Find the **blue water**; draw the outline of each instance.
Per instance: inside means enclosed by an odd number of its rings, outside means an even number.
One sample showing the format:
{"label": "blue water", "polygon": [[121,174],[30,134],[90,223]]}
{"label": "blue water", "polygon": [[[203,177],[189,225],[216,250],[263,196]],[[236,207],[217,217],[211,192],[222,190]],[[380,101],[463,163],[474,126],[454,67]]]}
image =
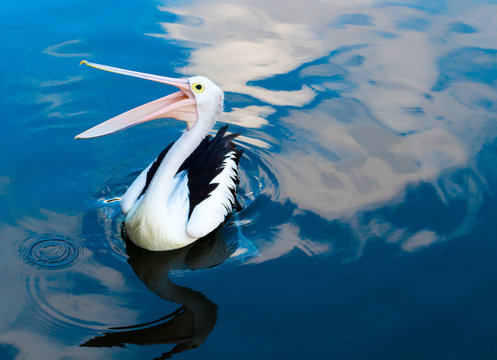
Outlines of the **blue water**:
{"label": "blue water", "polygon": [[[493,0],[462,1],[376,0],[284,1],[170,1],[72,2],[53,0],[4,4],[1,19],[1,59],[0,206],[0,359],[152,359],[156,358],[207,359],[491,359],[497,358],[497,217],[497,46],[497,2]],[[175,90],[166,86],[77,66],[83,60],[166,76],[206,75],[226,91],[224,123],[230,123],[230,131],[243,133],[237,144],[244,149],[239,196],[243,209],[216,235],[176,252],[151,254],[126,245],[121,238],[122,215],[116,200],[144,167],[182,131],[182,125],[172,120],[157,120],[105,138],[75,141],[73,136],[108,118]]]}

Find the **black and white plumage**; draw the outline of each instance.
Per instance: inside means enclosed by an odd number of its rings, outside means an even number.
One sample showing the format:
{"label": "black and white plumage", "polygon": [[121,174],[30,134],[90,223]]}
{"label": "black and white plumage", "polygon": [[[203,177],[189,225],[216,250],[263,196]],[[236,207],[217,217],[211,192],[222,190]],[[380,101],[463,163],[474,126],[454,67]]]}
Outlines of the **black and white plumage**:
{"label": "black and white plumage", "polygon": [[[188,180],[189,200],[189,218],[195,207],[204,201],[216,190],[218,186],[227,186],[232,195],[228,209],[232,208],[236,200],[236,186],[238,183],[238,168],[239,160],[243,152],[231,141],[241,134],[238,133],[225,136],[228,126],[224,125],[217,133],[215,137],[207,135],[201,143],[185,161],[180,168],[175,176],[183,176],[181,172],[185,171]],[[167,153],[174,143],[174,142],[166,147],[146,171],[146,181],[140,196],[145,193],[156,172]],[[230,178],[235,182],[231,184],[224,183],[220,184],[212,181],[224,171],[231,168],[235,169]]]}
{"label": "black and white plumage", "polygon": [[[238,183],[238,164],[242,151],[236,147],[232,141],[238,134],[225,135],[228,126],[223,126],[214,137],[208,135],[178,169],[173,179],[173,185],[167,201],[167,208],[175,213],[165,217],[164,222],[171,223],[166,219],[174,220],[176,224],[182,226],[169,225],[168,233],[170,239],[179,239],[174,248],[186,241],[184,247],[192,242],[190,238],[197,239],[207,235],[218,227],[231,212],[236,201],[236,191]],[[134,206],[138,207],[148,190],[156,174],[174,143],[172,143],[161,152],[155,161],[150,164],[137,178],[124,195],[121,201],[122,211],[129,216],[125,219],[125,228],[128,236],[132,237],[132,232],[147,231],[133,228],[144,226],[140,223],[135,225],[135,218],[140,219],[140,215],[136,215],[132,211]],[[183,234],[182,228],[185,228],[186,234]],[[157,239],[157,233],[152,237]],[[155,250],[149,246],[148,249]]]}
{"label": "black and white plumage", "polygon": [[130,240],[140,247],[154,251],[169,250],[184,247],[198,239],[207,235],[221,225],[230,214],[236,201],[236,191],[238,183],[238,166],[242,151],[236,147],[232,140],[240,134],[226,135],[227,126],[222,127],[213,138],[208,134],[222,114],[224,94],[220,88],[207,78],[198,76],[187,79],[174,79],[141,73],[85,62],[87,65],[109,71],[166,83],[178,87],[180,91],[126,112],[92,128],[77,136],[77,138],[86,138],[106,135],[129,127],[142,122],[164,117],[170,117],[187,122],[187,128],[179,139],[164,149],[155,160],[134,181],[123,196],[121,202],[122,211],[126,216],[124,223],[126,233]]}

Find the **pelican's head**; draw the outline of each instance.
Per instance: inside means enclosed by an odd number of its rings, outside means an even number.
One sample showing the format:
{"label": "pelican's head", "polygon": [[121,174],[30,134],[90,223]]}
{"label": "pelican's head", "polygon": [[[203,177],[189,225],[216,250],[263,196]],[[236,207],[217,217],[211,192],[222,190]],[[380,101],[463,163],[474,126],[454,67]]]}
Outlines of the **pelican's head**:
{"label": "pelican's head", "polygon": [[212,126],[221,115],[223,110],[224,92],[213,82],[204,76],[196,76],[185,79],[178,79],[148,74],[82,61],[81,63],[95,68],[125,75],[137,77],[176,86],[179,91],[156,100],[137,107],[95,126],[76,136],[76,139],[98,137],[114,133],[144,122],[161,118],[172,118],[186,122],[187,126],[187,131],[192,129],[200,122],[206,123],[205,125]]}
{"label": "pelican's head", "polygon": [[201,76],[196,76],[188,78],[190,86],[190,90],[195,98],[197,114],[200,121],[211,121],[215,122],[221,115],[223,111],[224,92],[213,82],[208,78]]}

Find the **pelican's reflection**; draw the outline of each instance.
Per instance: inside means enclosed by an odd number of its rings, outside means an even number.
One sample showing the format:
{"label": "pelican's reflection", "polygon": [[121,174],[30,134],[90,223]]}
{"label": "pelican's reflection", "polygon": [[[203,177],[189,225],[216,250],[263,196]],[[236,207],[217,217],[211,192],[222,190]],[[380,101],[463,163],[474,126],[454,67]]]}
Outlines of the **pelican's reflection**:
{"label": "pelican's reflection", "polygon": [[124,344],[151,345],[156,344],[176,344],[172,350],[161,355],[161,359],[169,358],[173,354],[198,347],[204,342],[214,327],[217,320],[217,305],[208,299],[202,293],[176,284],[169,279],[169,271],[187,269],[194,270],[213,267],[222,263],[232,255],[236,249],[236,244],[227,242],[219,230],[197,241],[188,247],[172,251],[152,252],[139,248],[130,242],[126,240],[126,251],[129,256],[128,262],[132,267],[134,272],[146,286],[164,300],[182,304],[177,310],[155,321],[126,327],[110,328],[111,332],[106,332],[102,335],[94,338],[81,345],[87,347],[101,347],[124,346]]}

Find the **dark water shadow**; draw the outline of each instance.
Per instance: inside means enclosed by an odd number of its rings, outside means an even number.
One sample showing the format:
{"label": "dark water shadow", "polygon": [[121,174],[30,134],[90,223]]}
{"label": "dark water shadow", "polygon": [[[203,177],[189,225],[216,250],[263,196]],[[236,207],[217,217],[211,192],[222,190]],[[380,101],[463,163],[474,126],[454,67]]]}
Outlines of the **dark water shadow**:
{"label": "dark water shadow", "polygon": [[140,324],[118,327],[111,327],[108,332],[104,332],[80,345],[84,347],[124,347],[128,344],[143,345],[170,344],[175,345],[171,350],[160,355],[157,359],[166,359],[175,354],[196,348],[204,343],[216,324],[218,307],[202,293],[174,283],[170,278],[170,271],[175,270],[196,270],[214,267],[221,264],[233,254],[237,247],[235,243],[227,241],[220,231],[216,231],[184,248],[171,251],[152,252],[139,248],[128,240],[126,242],[126,252],[129,257],[128,262],[137,276],[148,288],[162,299],[173,303],[182,304],[176,310],[156,320]]}

